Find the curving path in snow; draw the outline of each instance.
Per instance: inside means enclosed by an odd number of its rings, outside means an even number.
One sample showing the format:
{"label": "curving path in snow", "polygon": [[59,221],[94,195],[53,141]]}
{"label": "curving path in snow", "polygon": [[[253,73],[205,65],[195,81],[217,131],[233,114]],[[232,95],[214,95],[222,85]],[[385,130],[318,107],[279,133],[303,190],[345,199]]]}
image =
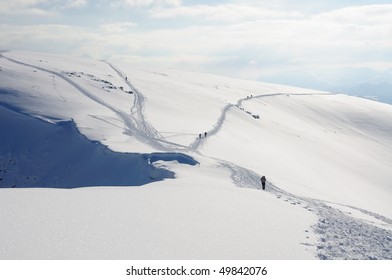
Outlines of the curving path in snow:
{"label": "curving path in snow", "polygon": [[[248,101],[255,99],[276,96],[288,95],[288,93],[277,93],[256,95],[250,98],[247,97],[239,99],[236,104],[227,104],[221,111],[220,117],[217,119],[216,123],[212,125],[213,128],[207,132],[207,138],[198,139],[197,137],[192,143],[190,143],[187,147],[179,144],[167,141],[157,130],[148,123],[144,115],[145,97],[142,92],[133,85],[124,72],[110,62],[105,61],[129,87],[134,94],[134,103],[131,109],[131,114],[137,128],[144,133],[147,138],[153,139],[162,146],[161,149],[168,150],[173,150],[185,152],[194,152],[198,153],[200,148],[210,136],[217,134],[221,129],[225,121],[227,112],[234,107],[240,107],[244,101]],[[304,95],[324,95],[326,94],[319,93],[313,94],[309,93]],[[303,94],[295,94],[299,96]],[[158,146],[156,145],[152,147]]]}
{"label": "curving path in snow", "polygon": [[[257,95],[250,98],[247,98],[249,97],[239,99],[236,104],[228,104],[222,109],[221,114],[219,118],[213,127],[214,128],[209,131],[207,131],[207,136],[212,136],[218,133],[221,129],[224,123],[226,116],[227,113],[231,108],[236,107],[240,107],[244,101],[251,101],[249,100],[276,96],[285,96],[289,94],[285,93],[275,93],[273,94],[267,94]],[[197,139],[189,145],[189,149],[188,150],[193,152],[197,152],[198,150],[208,138],[203,138],[201,139]],[[318,93],[316,94],[312,94],[308,93],[310,94],[294,94],[297,95],[327,95],[325,94]]]}
{"label": "curving path in snow", "polygon": [[[304,246],[313,247],[320,259],[392,259],[392,221],[388,218],[360,209],[340,204],[346,211],[340,209],[338,205],[333,205],[329,202],[297,196],[281,189],[271,183],[267,183],[266,192],[275,196],[287,202],[315,213],[319,219],[313,227],[314,232],[319,236],[319,241],[315,244],[303,243]],[[6,57],[0,53],[0,57],[14,63],[49,73],[62,79],[88,98],[112,111],[123,121],[127,132],[140,141],[149,145],[155,149],[161,151],[197,152],[201,146],[207,139],[197,139],[188,146],[184,146],[166,140],[146,119],[144,112],[146,99],[142,92],[133,86],[124,73],[115,66],[106,62],[125,82],[134,93],[134,102],[129,112],[125,112],[109,104],[64,74],[45,68],[29,64]],[[219,167],[230,171],[232,179],[238,187],[260,189],[259,174],[231,163],[215,159],[219,163]],[[256,98],[262,98],[274,96],[287,95],[287,93],[274,93],[239,99],[236,104],[227,104],[222,110],[220,116],[211,130],[207,132],[209,136],[217,134],[223,126],[228,111],[235,106],[240,107],[244,101],[249,101]],[[358,218],[358,215],[351,215],[350,211],[362,214],[362,218]],[[149,160],[154,161],[160,154],[155,154]]]}
{"label": "curving path in snow", "polygon": [[[71,85],[88,98],[114,112],[123,122],[126,128],[125,132],[130,134],[140,141],[147,144],[156,149],[163,151],[182,150],[186,150],[186,147],[167,141],[161,137],[157,131],[146,121],[142,112],[144,104],[144,96],[127,81],[126,81],[135,94],[135,99],[134,104],[131,110],[131,115],[129,115],[125,112],[112,106],[95,95],[70,78],[63,74],[49,69],[26,63],[4,56],[0,52],[0,58],[4,58],[11,62],[28,67],[34,68],[41,71],[49,73],[62,79]],[[112,68],[120,74],[113,66]]]}
{"label": "curving path in snow", "polygon": [[[343,211],[330,206],[330,202],[323,201],[294,195],[281,189],[269,182],[267,182],[266,192],[275,195],[278,199],[282,199],[286,202],[303,208],[316,214],[318,218],[317,222],[313,227],[314,232],[319,236],[318,243],[315,244],[305,243],[301,245],[313,247],[320,259],[329,259],[333,260],[342,259],[367,259],[379,260],[392,259],[392,220],[371,212],[349,206],[342,206],[353,211],[358,211],[364,214],[362,218],[351,216],[351,212]],[[220,167],[230,171],[232,179],[238,187],[246,188],[261,189],[261,185],[259,181],[260,176],[254,172],[231,163],[220,161]],[[376,222],[368,222],[372,220]]]}
{"label": "curving path in snow", "polygon": [[[217,121],[215,125],[213,125],[213,129],[207,132],[207,135],[210,136],[217,134],[221,129],[225,120],[227,112],[232,108],[241,106],[243,101],[250,100],[249,98],[242,98],[238,100],[236,104],[227,104],[222,110],[221,115]],[[208,138],[204,138],[202,139],[197,139],[189,145],[189,151],[194,151],[195,153],[206,140]],[[286,94],[281,93],[277,93],[275,94],[271,94],[259,95],[251,98],[258,98],[269,97],[273,96],[288,95]]]}
{"label": "curving path in snow", "polygon": [[[268,181],[266,192],[272,194],[288,203],[302,207],[308,211],[314,212],[318,219],[317,223],[313,227],[313,231],[319,236],[317,244],[305,243],[301,245],[312,247],[317,253],[318,258],[323,259],[392,259],[392,220],[371,212],[347,206],[344,207],[360,212],[364,215],[364,219],[353,217],[350,212],[347,213],[335,207],[331,207],[329,202],[294,195],[279,188]],[[231,163],[215,159],[219,162],[221,167],[230,171],[232,179],[238,187],[242,187],[260,189],[261,185],[259,181],[260,176],[254,172]],[[289,95],[286,93],[277,93],[273,94],[258,95],[251,98],[243,98],[238,100],[236,104],[227,104],[222,110],[219,118],[211,130],[207,132],[208,136],[215,135],[220,131],[224,123],[228,111],[235,106],[240,107],[244,101],[275,96]],[[139,106],[134,106],[133,110],[143,108],[144,101],[144,97],[141,92],[134,88],[130,82],[126,79],[124,74],[112,65],[111,66],[127,83],[134,91],[140,104]],[[197,152],[201,146],[208,138],[197,139],[189,145],[187,151],[192,152]],[[326,95],[321,93],[309,94],[295,94],[298,95]],[[369,219],[377,222],[369,223]],[[141,111],[138,112],[142,116]]]}
{"label": "curving path in snow", "polygon": [[[103,61],[112,68],[123,81],[127,84],[134,94],[134,103],[131,109],[131,115],[137,130],[143,132],[144,138],[147,139],[154,140],[149,144],[153,147],[162,150],[166,150],[186,152],[194,152],[198,153],[200,148],[210,136],[217,134],[221,129],[225,121],[227,112],[234,107],[240,107],[244,101],[251,101],[249,100],[276,96],[281,96],[290,95],[287,93],[281,93],[263,94],[239,99],[236,104],[227,104],[221,111],[220,117],[217,119],[216,123],[212,125],[213,128],[207,132],[207,138],[198,139],[197,138],[187,146],[185,146],[172,142],[166,140],[153,126],[148,123],[144,114],[145,98],[144,94],[134,86],[123,71],[108,61]],[[305,94],[297,93],[294,95],[326,95],[330,93],[307,93]]]}
{"label": "curving path in snow", "polygon": [[117,74],[129,87],[132,91],[134,96],[134,103],[130,111],[133,120],[135,124],[136,129],[142,133],[144,138],[150,140],[149,144],[153,147],[160,150],[169,151],[177,150],[175,151],[187,151],[187,147],[178,144],[173,142],[168,141],[152,126],[148,122],[144,114],[145,97],[128,79],[126,75],[122,71],[112,64],[106,61],[105,61]]}
{"label": "curving path in snow", "polygon": [[[106,62],[124,81],[130,88],[134,94],[135,100],[131,111],[137,125],[141,130],[145,131],[148,136],[156,140],[170,145],[165,147],[186,152],[197,152],[200,146],[204,141],[206,139],[196,139],[187,147],[170,142],[168,142],[147,122],[143,113],[145,98],[141,91],[134,87],[130,81],[127,77],[122,71],[112,64],[108,62]],[[213,129],[207,132],[208,136],[216,134],[221,128],[224,122],[227,111],[231,108],[237,105],[231,104],[227,104],[222,110],[220,117],[215,124]],[[239,104],[244,99],[242,99],[236,104]]]}

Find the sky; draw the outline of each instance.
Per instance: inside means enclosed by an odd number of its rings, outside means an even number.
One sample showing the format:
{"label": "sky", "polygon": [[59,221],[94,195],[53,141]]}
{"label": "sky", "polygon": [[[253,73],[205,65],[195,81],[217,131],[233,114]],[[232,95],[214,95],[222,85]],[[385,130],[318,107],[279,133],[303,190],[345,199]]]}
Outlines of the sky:
{"label": "sky", "polygon": [[293,0],[258,1],[250,0],[241,1],[233,0],[220,1],[192,0],[96,0],[68,0],[64,1],[30,0],[0,0],[0,49],[24,50],[90,57],[98,59],[120,58],[131,62],[181,68],[196,71],[208,72],[248,79],[264,80],[307,71],[314,77],[327,71],[332,76],[340,69],[371,69],[380,73],[392,68],[392,2],[388,0],[331,0],[327,1]]}

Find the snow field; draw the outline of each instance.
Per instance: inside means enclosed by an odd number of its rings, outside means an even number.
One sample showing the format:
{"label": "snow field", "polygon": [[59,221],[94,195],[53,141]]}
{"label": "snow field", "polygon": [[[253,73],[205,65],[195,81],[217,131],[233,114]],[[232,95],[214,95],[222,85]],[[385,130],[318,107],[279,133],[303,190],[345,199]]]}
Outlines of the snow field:
{"label": "snow field", "polygon": [[[2,248],[0,258],[22,258],[190,259],[391,259],[391,175],[389,170],[392,163],[391,106],[348,96],[327,94],[319,91],[235,79],[171,69],[136,69],[117,61],[110,63],[23,52],[7,52],[1,57],[0,90],[0,103],[56,125],[62,120],[74,120],[76,126],[88,139],[98,141],[115,151],[146,155],[154,152],[185,153],[195,158],[201,165],[190,166],[172,162],[155,161],[152,165],[174,172],[175,179],[156,182],[140,187],[118,188],[104,187],[98,184],[93,188],[66,190],[40,189],[1,189],[1,228],[8,229],[1,232]],[[266,191],[260,191],[260,175],[266,175],[268,182]],[[145,171],[139,164],[130,164],[130,169]],[[208,132],[207,138],[197,139],[199,133]],[[168,160],[173,156],[162,156]]]}
{"label": "snow field", "polygon": [[[298,195],[333,201],[358,207],[392,217],[392,210],[389,205],[391,200],[389,167],[392,163],[391,137],[389,126],[388,117],[392,117],[392,112],[388,105],[384,109],[384,119],[377,117],[379,105],[375,102],[368,105],[369,117],[373,117],[384,130],[377,135],[369,133],[360,125],[344,120],[338,121],[337,117],[343,114],[336,110],[335,100],[343,100],[347,97],[316,95],[283,95],[255,98],[245,102],[242,105],[250,111],[261,112],[261,120],[254,119],[237,108],[229,110],[223,129],[204,144],[201,150],[203,154],[230,161],[264,175],[278,186],[289,186],[285,189]],[[363,113],[354,107],[346,107],[346,114],[359,114]],[[355,102],[356,98],[351,97],[351,102]],[[369,193],[369,196],[364,196],[363,193]],[[226,145],[220,145],[223,141]],[[248,143],[243,145],[238,143]]]}
{"label": "snow field", "polygon": [[315,242],[315,237],[309,230],[315,219],[314,214],[279,200],[265,192],[247,189],[240,189],[231,182],[226,170],[213,168],[209,166],[191,167],[174,163],[163,163],[176,170],[177,179],[141,187],[123,188],[109,188],[103,187],[66,190],[44,189],[2,189],[0,209],[2,228],[8,229],[2,233],[1,259],[180,259],[257,259],[261,257],[269,259],[315,259],[314,249],[300,243]]}

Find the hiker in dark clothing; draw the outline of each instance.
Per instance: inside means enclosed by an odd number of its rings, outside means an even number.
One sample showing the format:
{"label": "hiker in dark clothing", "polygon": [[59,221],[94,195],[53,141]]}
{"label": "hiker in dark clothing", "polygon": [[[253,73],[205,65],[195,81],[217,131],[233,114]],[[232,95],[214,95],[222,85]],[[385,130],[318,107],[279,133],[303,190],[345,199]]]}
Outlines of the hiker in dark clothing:
{"label": "hiker in dark clothing", "polygon": [[262,186],[263,191],[265,189],[266,177],[264,176],[262,176],[260,180],[261,180]]}
{"label": "hiker in dark clothing", "polygon": [[201,139],[201,134],[199,134],[199,139]]}
{"label": "hiker in dark clothing", "polygon": [[207,137],[207,132],[206,133],[205,131],[204,136]]}

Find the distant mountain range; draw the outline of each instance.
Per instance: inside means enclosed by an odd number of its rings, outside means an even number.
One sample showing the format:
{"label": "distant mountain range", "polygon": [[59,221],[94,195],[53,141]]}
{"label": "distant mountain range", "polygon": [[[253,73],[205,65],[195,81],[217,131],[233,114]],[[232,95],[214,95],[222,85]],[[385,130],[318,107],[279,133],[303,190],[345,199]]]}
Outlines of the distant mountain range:
{"label": "distant mountain range", "polygon": [[340,69],[309,71],[309,70],[281,72],[269,75],[263,75],[260,80],[277,83],[288,84],[297,86],[315,88],[332,92],[349,94],[350,95],[362,97],[386,103],[392,104],[392,67],[384,71],[380,71],[369,68],[338,68]]}

